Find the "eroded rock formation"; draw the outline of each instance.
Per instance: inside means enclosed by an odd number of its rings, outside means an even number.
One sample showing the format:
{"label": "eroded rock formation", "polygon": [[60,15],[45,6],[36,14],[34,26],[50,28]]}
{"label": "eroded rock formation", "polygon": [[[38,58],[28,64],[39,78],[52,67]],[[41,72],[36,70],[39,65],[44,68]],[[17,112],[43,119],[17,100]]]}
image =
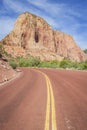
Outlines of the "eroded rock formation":
{"label": "eroded rock formation", "polygon": [[[66,34],[59,31],[52,30],[51,26],[43,19],[37,16],[27,12],[25,13],[20,15],[17,20],[14,27],[13,31],[1,41],[4,42],[9,46],[16,46],[23,48],[23,49],[29,51],[27,52],[33,55],[34,56],[38,55],[37,56],[41,57],[41,59],[46,60],[51,60],[51,56],[53,61],[53,59],[62,60],[63,58],[67,58],[73,61],[84,61],[85,59],[85,55],[83,51],[77,46],[73,38],[70,36]],[[52,56],[53,54],[53,58]]]}

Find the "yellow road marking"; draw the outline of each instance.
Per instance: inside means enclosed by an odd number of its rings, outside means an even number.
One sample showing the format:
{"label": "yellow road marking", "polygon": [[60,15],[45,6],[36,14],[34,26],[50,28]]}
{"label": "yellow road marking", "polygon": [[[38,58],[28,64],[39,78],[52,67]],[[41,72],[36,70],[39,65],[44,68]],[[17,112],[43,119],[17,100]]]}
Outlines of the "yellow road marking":
{"label": "yellow road marking", "polygon": [[48,78],[50,87],[51,99],[52,104],[51,102],[52,105],[51,107],[52,109],[52,130],[57,130],[56,119],[56,115],[55,106],[55,102],[53,92],[51,83],[49,79]]}
{"label": "yellow road marking", "polygon": [[[48,82],[46,82],[47,86],[47,101],[46,110],[46,114],[45,125],[45,129],[43,130],[49,130],[50,126],[49,128],[50,118],[50,91]],[[46,75],[44,75],[45,77],[46,79]]]}
{"label": "yellow road marking", "polygon": [[[53,92],[52,85],[48,76],[44,73],[40,71],[36,70],[37,71],[43,75],[44,75],[45,79],[46,79],[47,91],[47,99],[46,112],[45,125],[45,126],[44,130],[50,130],[50,119],[51,117],[51,123],[53,124],[51,124],[52,130],[57,130],[56,117],[55,104],[54,96]],[[51,116],[50,118],[50,115],[53,115]]]}

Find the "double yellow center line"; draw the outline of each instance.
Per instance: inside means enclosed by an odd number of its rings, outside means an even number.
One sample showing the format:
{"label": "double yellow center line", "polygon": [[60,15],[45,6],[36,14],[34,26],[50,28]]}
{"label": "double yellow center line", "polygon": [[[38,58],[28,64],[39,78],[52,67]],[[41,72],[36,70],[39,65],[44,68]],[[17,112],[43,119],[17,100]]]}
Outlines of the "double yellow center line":
{"label": "double yellow center line", "polygon": [[55,106],[55,102],[53,92],[52,85],[48,76],[44,73],[40,71],[37,72],[39,72],[43,75],[44,75],[46,81],[47,89],[47,98],[46,111],[45,123],[45,127],[44,130],[51,130],[49,129],[53,130],[57,130],[56,117]]}
{"label": "double yellow center line", "polygon": [[[52,130],[57,130],[56,119],[55,105],[55,102],[53,92],[51,83],[47,75],[45,73],[44,75],[46,80],[47,88],[47,102],[46,115],[45,126],[44,130],[50,130],[50,118],[51,118],[51,126]],[[51,116],[51,117],[50,117],[50,116]]]}

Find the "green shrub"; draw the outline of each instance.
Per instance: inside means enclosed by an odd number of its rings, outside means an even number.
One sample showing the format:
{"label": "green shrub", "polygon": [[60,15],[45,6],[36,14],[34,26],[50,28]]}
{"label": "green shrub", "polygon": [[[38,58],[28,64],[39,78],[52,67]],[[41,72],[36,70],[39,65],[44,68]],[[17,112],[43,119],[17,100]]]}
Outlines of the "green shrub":
{"label": "green shrub", "polygon": [[44,67],[51,68],[58,68],[59,66],[59,62],[55,60],[51,61],[44,61],[40,63],[39,67],[43,67],[44,69]]}
{"label": "green shrub", "polygon": [[39,65],[40,63],[40,59],[37,57],[35,58],[31,56],[27,58],[21,58],[23,57],[15,59],[17,60],[19,66],[22,67],[35,67]]}
{"label": "green shrub", "polygon": [[20,58],[18,62],[20,63],[18,63],[20,67],[28,67],[29,65],[27,60],[23,58]]}
{"label": "green shrub", "polygon": [[53,68],[59,68],[59,61],[55,60],[49,62],[52,69]]}
{"label": "green shrub", "polygon": [[84,62],[83,62],[79,64],[79,68],[82,70],[87,70],[87,61],[86,61]]}
{"label": "green shrub", "polygon": [[49,62],[45,61],[42,61],[39,65],[39,67],[46,68],[44,67],[50,68],[50,66]]}
{"label": "green shrub", "polygon": [[59,65],[60,68],[71,68],[72,66],[72,65],[71,61],[67,60],[62,60]]}
{"label": "green shrub", "polygon": [[30,56],[26,58],[20,57],[18,57],[15,59],[12,58],[10,61],[10,65],[13,66],[11,67],[15,69],[17,66],[22,67],[39,67],[46,68],[44,67],[49,68],[62,68],[67,69],[65,68],[78,69],[83,70],[87,69],[87,61],[79,63],[77,62],[73,62],[69,60],[65,60],[65,59],[61,61],[60,62],[56,60],[50,61],[40,61],[40,59],[41,58]]}
{"label": "green shrub", "polygon": [[79,63],[77,62],[72,62],[72,68],[78,69],[79,67]]}
{"label": "green shrub", "polygon": [[32,57],[32,55],[29,59],[29,66],[34,67],[39,66],[40,62],[40,58],[36,57]]}
{"label": "green shrub", "polygon": [[14,69],[16,69],[18,65],[17,64],[14,60],[10,60],[9,62],[10,66]]}

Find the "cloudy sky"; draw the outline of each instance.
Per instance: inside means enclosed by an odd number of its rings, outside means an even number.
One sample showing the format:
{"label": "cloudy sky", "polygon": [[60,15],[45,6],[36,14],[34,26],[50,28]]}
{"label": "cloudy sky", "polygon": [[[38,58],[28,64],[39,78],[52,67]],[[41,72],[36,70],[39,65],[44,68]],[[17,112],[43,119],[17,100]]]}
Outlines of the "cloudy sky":
{"label": "cloudy sky", "polygon": [[83,49],[87,48],[87,0],[0,0],[0,40],[6,36],[13,28],[16,18],[17,20],[18,15],[22,13],[27,11],[35,14],[44,18],[53,28],[54,29],[59,30],[73,36],[77,44]]}

